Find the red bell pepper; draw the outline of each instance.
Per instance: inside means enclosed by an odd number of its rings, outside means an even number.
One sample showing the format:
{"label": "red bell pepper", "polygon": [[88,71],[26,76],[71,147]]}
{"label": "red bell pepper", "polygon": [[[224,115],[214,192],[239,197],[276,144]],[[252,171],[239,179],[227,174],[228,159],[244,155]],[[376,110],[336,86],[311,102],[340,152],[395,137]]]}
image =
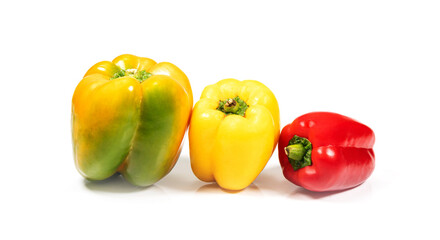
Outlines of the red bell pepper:
{"label": "red bell pepper", "polygon": [[372,130],[367,126],[343,115],[327,112],[312,112],[299,117],[289,124],[284,127],[281,133],[278,147],[279,153],[279,159],[285,178],[297,185],[301,186],[309,190],[318,192],[342,190],[354,187],[360,185],[370,176],[374,169],[375,163],[375,156],[372,148],[375,141],[375,136]]}

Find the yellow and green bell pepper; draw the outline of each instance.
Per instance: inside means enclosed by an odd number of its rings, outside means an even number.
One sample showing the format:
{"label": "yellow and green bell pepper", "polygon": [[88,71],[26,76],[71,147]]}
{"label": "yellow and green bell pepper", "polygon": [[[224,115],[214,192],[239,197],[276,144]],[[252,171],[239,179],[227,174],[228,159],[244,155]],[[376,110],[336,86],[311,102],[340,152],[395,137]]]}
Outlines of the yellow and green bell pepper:
{"label": "yellow and green bell pepper", "polygon": [[103,180],[119,172],[131,183],[138,186],[149,186],[164,177],[174,166],[180,154],[182,146],[182,140],[188,125],[193,102],[192,91],[188,78],[182,71],[173,64],[165,62],[157,63],[151,59],[126,54],[115,58],[112,62],[108,61],[99,62],[90,68],[76,88],[72,100],[72,134],[75,164],[81,175],[90,180]]}
{"label": "yellow and green bell pepper", "polygon": [[196,104],[193,110],[189,131],[189,138],[191,165],[193,172],[200,180],[208,182],[216,181],[220,187],[229,190],[240,190],[251,184],[263,169],[270,158],[278,141],[280,127],[279,110],[277,101],[273,93],[266,86],[259,82],[250,80],[240,81],[233,79],[225,79],[215,84],[207,86],[204,90],[200,99]]}

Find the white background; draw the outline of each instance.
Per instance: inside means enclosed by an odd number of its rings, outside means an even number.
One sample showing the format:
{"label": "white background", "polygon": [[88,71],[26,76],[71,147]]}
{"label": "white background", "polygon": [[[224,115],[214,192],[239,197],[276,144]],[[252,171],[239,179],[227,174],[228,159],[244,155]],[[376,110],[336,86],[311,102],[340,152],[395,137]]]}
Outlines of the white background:
{"label": "white background", "polygon": [[[149,239],[156,238],[221,239],[238,238],[245,239],[280,237],[292,239],[368,239],[397,238],[439,239],[439,139],[440,129],[438,85],[440,78],[440,5],[438,1],[221,1],[215,4],[204,1],[111,1],[63,3],[59,1],[13,1],[0,3],[1,48],[0,107],[1,165],[0,184],[0,239]],[[276,153],[253,184],[245,190],[233,194],[222,191],[216,185],[201,182],[191,173],[187,138],[179,161],[171,173],[150,188],[133,187],[117,176],[102,182],[87,182],[76,172],[73,159],[70,130],[70,110],[73,91],[88,68],[98,61],[111,60],[124,52],[174,63],[186,73],[191,82],[196,102],[205,86],[226,78],[259,80],[274,92],[279,102],[282,127],[302,114],[313,111],[332,111],[352,117],[370,126],[376,133],[376,170],[364,184],[354,189],[336,193],[314,193],[301,189],[283,178]]]}

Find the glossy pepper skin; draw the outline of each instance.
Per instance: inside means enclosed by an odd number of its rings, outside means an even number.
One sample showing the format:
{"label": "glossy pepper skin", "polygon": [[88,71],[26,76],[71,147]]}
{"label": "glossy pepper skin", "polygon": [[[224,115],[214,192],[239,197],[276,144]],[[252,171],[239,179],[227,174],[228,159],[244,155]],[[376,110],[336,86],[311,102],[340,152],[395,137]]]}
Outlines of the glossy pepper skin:
{"label": "glossy pepper skin", "polygon": [[[375,140],[375,136],[372,130],[367,126],[343,115],[327,112],[313,112],[301,116],[296,119],[290,124],[285,126],[281,133],[278,146],[280,162],[285,178],[295,184],[303,187],[309,190],[318,192],[344,190],[360,185],[372,174],[375,164],[375,156],[373,151],[373,147]],[[285,148],[292,145],[291,140],[298,137],[308,139],[311,144],[311,165],[294,170],[294,160],[287,156],[295,156],[294,152],[295,148]],[[300,155],[306,155],[303,151]]]}
{"label": "glossy pepper skin", "polygon": [[[207,182],[217,182],[220,187],[229,190],[240,190],[250,185],[263,169],[271,156],[276,145],[279,135],[279,109],[277,101],[273,93],[260,82],[250,80],[240,81],[233,79],[225,79],[215,84],[207,86],[204,90],[199,101],[195,105],[191,119],[189,135],[191,166],[194,173],[200,180]],[[232,98],[239,106],[244,108],[229,112],[225,110],[229,100],[232,104]]]}
{"label": "glossy pepper skin", "polygon": [[150,59],[126,54],[116,57],[112,62],[106,61],[100,62],[91,67],[76,88],[72,100],[72,132],[74,156],[76,166],[81,175],[90,180],[104,180],[119,171],[130,183],[139,186],[148,186],[155,183],[167,174],[173,168],[181,151],[183,137],[188,125],[192,106],[192,93],[189,81],[185,74],[173,64],[165,62],[157,63]]}

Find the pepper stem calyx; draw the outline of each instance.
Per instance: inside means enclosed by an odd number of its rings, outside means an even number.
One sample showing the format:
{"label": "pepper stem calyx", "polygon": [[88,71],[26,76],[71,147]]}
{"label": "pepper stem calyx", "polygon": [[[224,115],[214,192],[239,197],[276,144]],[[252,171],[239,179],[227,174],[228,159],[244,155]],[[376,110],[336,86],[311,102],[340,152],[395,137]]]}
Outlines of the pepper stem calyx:
{"label": "pepper stem calyx", "polygon": [[123,70],[125,69],[120,69],[118,72],[114,73],[113,77],[109,80],[117,79],[116,78],[127,76],[130,76],[135,78],[141,83],[147,79],[152,76],[152,74],[147,72],[144,70],[138,71],[138,69],[129,69]]}
{"label": "pepper stem calyx", "polygon": [[311,159],[312,145],[310,141],[306,138],[298,137],[300,136],[295,135],[289,142],[288,146],[284,148],[285,153],[287,156],[294,170],[297,170],[304,167],[312,165]]}
{"label": "pepper stem calyx", "polygon": [[248,107],[249,107],[242,99],[237,96],[238,97],[232,98],[230,98],[222,101],[222,100],[219,101],[219,105],[217,108],[217,110],[221,111],[226,114],[237,114],[235,115],[245,116],[245,113]]}

